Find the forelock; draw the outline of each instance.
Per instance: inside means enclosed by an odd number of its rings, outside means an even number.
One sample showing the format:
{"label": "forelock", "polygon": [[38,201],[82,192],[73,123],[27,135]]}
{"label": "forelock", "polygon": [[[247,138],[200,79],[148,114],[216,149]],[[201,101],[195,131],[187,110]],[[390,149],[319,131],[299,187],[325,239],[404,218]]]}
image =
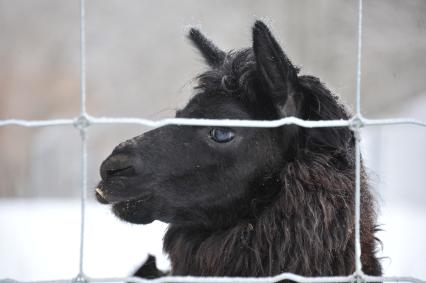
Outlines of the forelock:
{"label": "forelock", "polygon": [[198,76],[198,84],[195,89],[205,92],[212,92],[223,93],[224,95],[247,96],[251,96],[253,91],[252,87],[253,87],[254,74],[256,70],[256,66],[252,48],[248,48],[237,51],[231,51],[227,54],[223,64],[207,71]]}

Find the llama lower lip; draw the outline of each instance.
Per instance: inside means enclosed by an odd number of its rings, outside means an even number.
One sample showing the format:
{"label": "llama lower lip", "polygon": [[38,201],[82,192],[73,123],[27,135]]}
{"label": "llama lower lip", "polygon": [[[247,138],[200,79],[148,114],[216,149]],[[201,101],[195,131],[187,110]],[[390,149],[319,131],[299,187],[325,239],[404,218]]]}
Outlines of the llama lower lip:
{"label": "llama lower lip", "polygon": [[150,193],[149,195],[139,196],[123,201],[117,203],[118,205],[122,204],[131,205],[138,205],[142,204],[142,203],[150,200],[151,198],[152,200],[152,196]]}
{"label": "llama lower lip", "polygon": [[96,198],[100,203],[105,204],[113,204],[125,201],[132,199],[138,198],[138,196],[133,196],[131,187],[127,186],[126,182],[118,178],[109,179],[100,181],[96,189],[95,190],[95,194]]}
{"label": "llama lower lip", "polygon": [[152,199],[152,195],[147,195],[142,197],[140,195],[138,198],[120,202],[113,204],[112,209],[113,213],[119,218],[126,221],[136,224],[148,224],[154,221],[152,214],[149,208],[147,211],[144,203],[146,203]]}

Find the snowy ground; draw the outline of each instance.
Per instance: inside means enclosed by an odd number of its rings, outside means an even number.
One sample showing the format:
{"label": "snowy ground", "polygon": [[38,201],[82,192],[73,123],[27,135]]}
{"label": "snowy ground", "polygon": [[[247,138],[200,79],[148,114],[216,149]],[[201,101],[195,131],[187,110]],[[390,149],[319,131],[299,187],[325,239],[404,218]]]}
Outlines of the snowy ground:
{"label": "snowy ground", "polygon": [[[78,273],[79,261],[79,236],[80,230],[79,221],[79,202],[66,200],[41,200],[37,201],[0,201],[0,225],[1,229],[0,240],[0,278],[14,278],[22,280],[39,280],[74,277]],[[159,257],[159,264],[161,268],[168,269],[168,263],[162,252],[162,237],[166,228],[165,224],[158,222],[145,226],[137,226],[121,222],[113,216],[107,207],[94,203],[88,203],[84,265],[86,273],[91,277],[120,276],[127,276],[143,261],[148,253],[154,254]]]}
{"label": "snowy ground", "polygon": [[[37,280],[65,278],[70,278],[77,275],[79,251],[79,202],[66,200],[50,200],[24,201],[0,201],[0,227],[2,227],[0,235],[0,278],[13,278],[23,280]],[[86,272],[91,277],[127,276],[142,262],[148,253],[156,255],[159,259],[160,268],[167,269],[169,264],[161,249],[161,242],[166,225],[158,222],[145,226],[139,226],[120,222],[109,211],[107,207],[89,201],[87,212],[87,226],[84,263]],[[418,206],[410,207],[390,207],[382,209],[382,216],[380,220],[385,231],[380,233],[380,237],[383,241],[384,247],[382,254],[389,258],[382,260],[386,275],[411,275],[426,279],[426,246],[423,242],[426,238],[426,208]]]}

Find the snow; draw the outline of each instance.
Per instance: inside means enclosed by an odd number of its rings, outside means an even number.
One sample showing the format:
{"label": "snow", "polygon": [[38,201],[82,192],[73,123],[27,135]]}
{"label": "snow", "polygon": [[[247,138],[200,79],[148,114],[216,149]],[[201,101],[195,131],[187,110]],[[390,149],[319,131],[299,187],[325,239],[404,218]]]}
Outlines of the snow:
{"label": "snow", "polygon": [[[28,201],[20,200],[0,201],[0,225],[1,229],[0,240],[0,278],[13,278],[21,280],[43,280],[75,277],[78,272],[79,260],[79,232],[80,206],[77,200],[56,199],[58,200],[36,200]],[[144,260],[149,252],[157,257],[159,267],[164,270],[169,268],[169,263],[162,251],[162,239],[167,225],[157,221],[149,225],[133,225],[119,221],[110,211],[108,207],[89,201],[87,209],[85,250],[84,264],[86,274],[93,277],[129,276]],[[410,275],[426,279],[426,246],[423,242],[426,238],[426,207],[418,206],[405,207],[397,206],[387,207],[382,210],[380,221],[384,230],[378,234],[384,245],[381,255],[389,258],[382,260],[386,275]]]}
{"label": "snow", "polygon": [[[29,201],[21,200],[0,201],[0,225],[1,229],[0,240],[0,278],[12,278],[20,280],[41,280],[65,278],[72,278],[77,275],[79,266],[80,205],[78,200],[58,199],[54,200],[33,200]],[[162,253],[162,237],[167,226],[163,223],[157,221],[149,225],[133,225],[119,221],[110,211],[108,207],[90,201],[87,207],[86,230],[84,265],[86,274],[92,277],[128,276],[144,261],[148,253],[156,255],[158,259],[158,264],[161,269],[168,269],[169,264],[166,258]]]}

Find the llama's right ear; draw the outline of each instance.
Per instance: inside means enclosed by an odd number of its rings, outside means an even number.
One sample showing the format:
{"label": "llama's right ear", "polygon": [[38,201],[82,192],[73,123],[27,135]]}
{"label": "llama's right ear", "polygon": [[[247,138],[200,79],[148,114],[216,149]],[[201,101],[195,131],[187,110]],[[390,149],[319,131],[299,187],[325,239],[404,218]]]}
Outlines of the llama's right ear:
{"label": "llama's right ear", "polygon": [[212,67],[216,67],[221,65],[226,57],[226,53],[218,48],[197,29],[191,28],[189,32],[188,37],[199,51],[200,51],[207,63]]}
{"label": "llama's right ear", "polygon": [[253,50],[259,75],[261,80],[267,89],[267,93],[281,116],[297,116],[299,105],[300,104],[296,96],[297,74],[298,70],[294,67],[277,42],[266,25],[260,21],[257,20],[253,28]]}

